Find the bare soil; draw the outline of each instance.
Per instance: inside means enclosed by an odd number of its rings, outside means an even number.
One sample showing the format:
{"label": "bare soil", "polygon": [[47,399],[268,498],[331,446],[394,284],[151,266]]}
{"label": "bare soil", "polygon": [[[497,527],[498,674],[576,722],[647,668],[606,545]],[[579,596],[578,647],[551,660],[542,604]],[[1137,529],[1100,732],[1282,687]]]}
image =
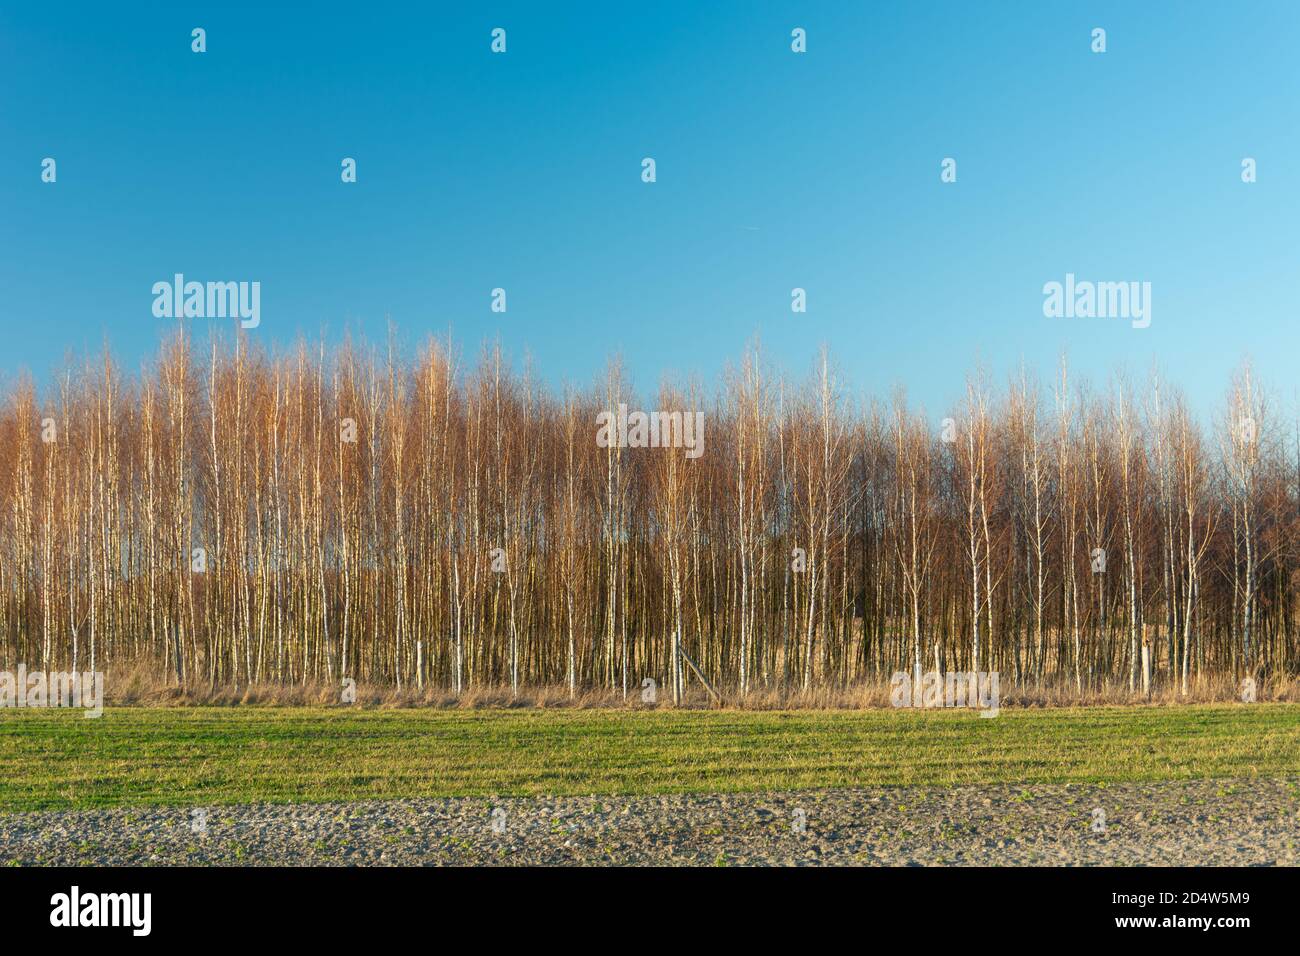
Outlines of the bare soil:
{"label": "bare soil", "polygon": [[1152,784],[840,789],[771,793],[648,797],[460,798],[348,803],[105,810],[0,814],[0,863],[15,865],[1113,865],[1297,865],[1300,861],[1300,778],[1190,781]]}

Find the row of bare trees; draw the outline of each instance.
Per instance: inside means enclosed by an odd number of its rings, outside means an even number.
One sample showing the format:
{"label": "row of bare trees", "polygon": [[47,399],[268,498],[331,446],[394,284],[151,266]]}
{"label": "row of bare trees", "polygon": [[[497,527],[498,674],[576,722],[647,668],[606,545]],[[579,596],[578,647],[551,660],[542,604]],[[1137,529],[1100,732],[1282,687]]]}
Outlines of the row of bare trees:
{"label": "row of bare trees", "polygon": [[645,408],[705,414],[704,453],[598,444],[597,413],[637,404],[622,366],[613,362],[598,387],[554,392],[489,349],[465,365],[450,344],[431,340],[412,355],[350,343],[268,355],[241,337],[200,347],[180,332],[141,375],[126,375],[107,356],[68,370],[40,395],[27,379],[9,389],[0,408],[0,659],[7,668],[92,669],[145,662],[179,684],[308,683],[347,677],[411,688],[554,684],[628,692],[650,675],[679,697],[697,674],[732,691],[803,690],[885,680],[896,670],[995,670],[1019,686],[1136,687],[1145,655],[1155,681],[1184,690],[1209,677],[1297,673],[1296,571],[1300,568],[1300,464],[1296,435],[1243,366],[1216,421],[1197,422],[1180,393],[1152,374],[1138,385],[1119,377],[1099,392],[1070,378],[1064,362],[1046,386],[1023,372],[998,388],[981,372],[970,377],[960,407],[928,419],[903,398],[854,400],[824,353],[803,384],[775,378],[753,348],[712,392],[664,384]]}

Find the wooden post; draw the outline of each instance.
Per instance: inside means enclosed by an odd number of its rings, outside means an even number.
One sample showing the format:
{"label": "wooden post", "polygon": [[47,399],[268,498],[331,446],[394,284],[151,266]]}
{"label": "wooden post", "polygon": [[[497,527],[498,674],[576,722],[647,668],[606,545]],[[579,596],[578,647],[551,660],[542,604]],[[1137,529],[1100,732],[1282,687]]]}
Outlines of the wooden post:
{"label": "wooden post", "polygon": [[1146,697],[1150,699],[1151,690],[1150,686],[1151,670],[1150,643],[1144,638],[1142,646],[1142,676],[1143,692]]}
{"label": "wooden post", "polygon": [[680,644],[678,648],[678,652],[681,658],[685,661],[700,680],[716,703],[721,707],[722,701],[720,696],[704,676],[700,669],[685,650],[684,644]]}

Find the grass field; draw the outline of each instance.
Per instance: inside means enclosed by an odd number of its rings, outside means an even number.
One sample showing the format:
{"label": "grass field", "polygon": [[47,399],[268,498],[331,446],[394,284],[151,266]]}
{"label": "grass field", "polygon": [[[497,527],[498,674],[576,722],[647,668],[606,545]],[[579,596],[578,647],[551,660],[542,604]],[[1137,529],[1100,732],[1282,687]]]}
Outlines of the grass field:
{"label": "grass field", "polygon": [[359,710],[286,708],[116,708],[93,720],[72,711],[0,711],[0,811],[124,806],[326,801],[439,796],[637,794],[813,788],[837,786],[1135,782],[1197,778],[1300,775],[1300,707],[1290,704],[1005,710],[995,719],[981,719],[972,711],[755,712],[498,710],[484,711]]}

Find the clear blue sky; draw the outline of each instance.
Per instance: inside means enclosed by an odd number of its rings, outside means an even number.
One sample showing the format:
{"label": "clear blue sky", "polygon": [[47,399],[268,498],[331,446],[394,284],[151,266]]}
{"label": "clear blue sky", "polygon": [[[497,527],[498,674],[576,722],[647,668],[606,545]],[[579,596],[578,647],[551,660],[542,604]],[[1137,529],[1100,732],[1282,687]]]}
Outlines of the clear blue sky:
{"label": "clear blue sky", "polygon": [[[775,362],[802,376],[825,341],[856,390],[885,394],[898,382],[934,412],[958,395],[977,356],[1003,377],[1023,359],[1048,380],[1062,347],[1099,384],[1121,362],[1142,376],[1154,357],[1204,411],[1220,400],[1232,369],[1246,354],[1282,397],[1292,398],[1300,259],[1300,3],[678,3],[647,4],[386,4],[156,3],[143,5],[4,3],[0,16],[0,375],[27,368],[44,380],[69,350],[96,349],[104,338],[130,368],[151,354],[173,321],[153,318],[151,285],[180,271],[197,280],[260,280],[263,340],[273,344],[352,327],[381,340],[390,315],[408,344],[451,328],[470,353],[498,334],[516,361],[529,352],[544,378],[586,384],[619,351],[645,392],[668,370],[711,378],[757,333]],[[1044,318],[1041,287],[1069,272],[1086,279],[1151,281],[1153,323],[1142,331],[1123,321]],[[790,313],[793,286],[808,289],[808,314]],[[340,183],[342,157],[357,159],[359,183]],[[807,28],[808,53],[790,52],[790,29]],[[510,311],[491,313],[489,292],[505,287]],[[508,53],[492,55],[489,32],[507,29]],[[44,156],[58,160],[58,183],[39,181]],[[940,183],[940,161],[957,159],[958,183]],[[191,53],[190,30],[205,27],[209,52]],[[658,183],[640,182],[642,157],[656,158]],[[1241,183],[1240,161],[1257,159],[1258,183]],[[1107,53],[1090,52],[1090,30],[1107,29]]]}

